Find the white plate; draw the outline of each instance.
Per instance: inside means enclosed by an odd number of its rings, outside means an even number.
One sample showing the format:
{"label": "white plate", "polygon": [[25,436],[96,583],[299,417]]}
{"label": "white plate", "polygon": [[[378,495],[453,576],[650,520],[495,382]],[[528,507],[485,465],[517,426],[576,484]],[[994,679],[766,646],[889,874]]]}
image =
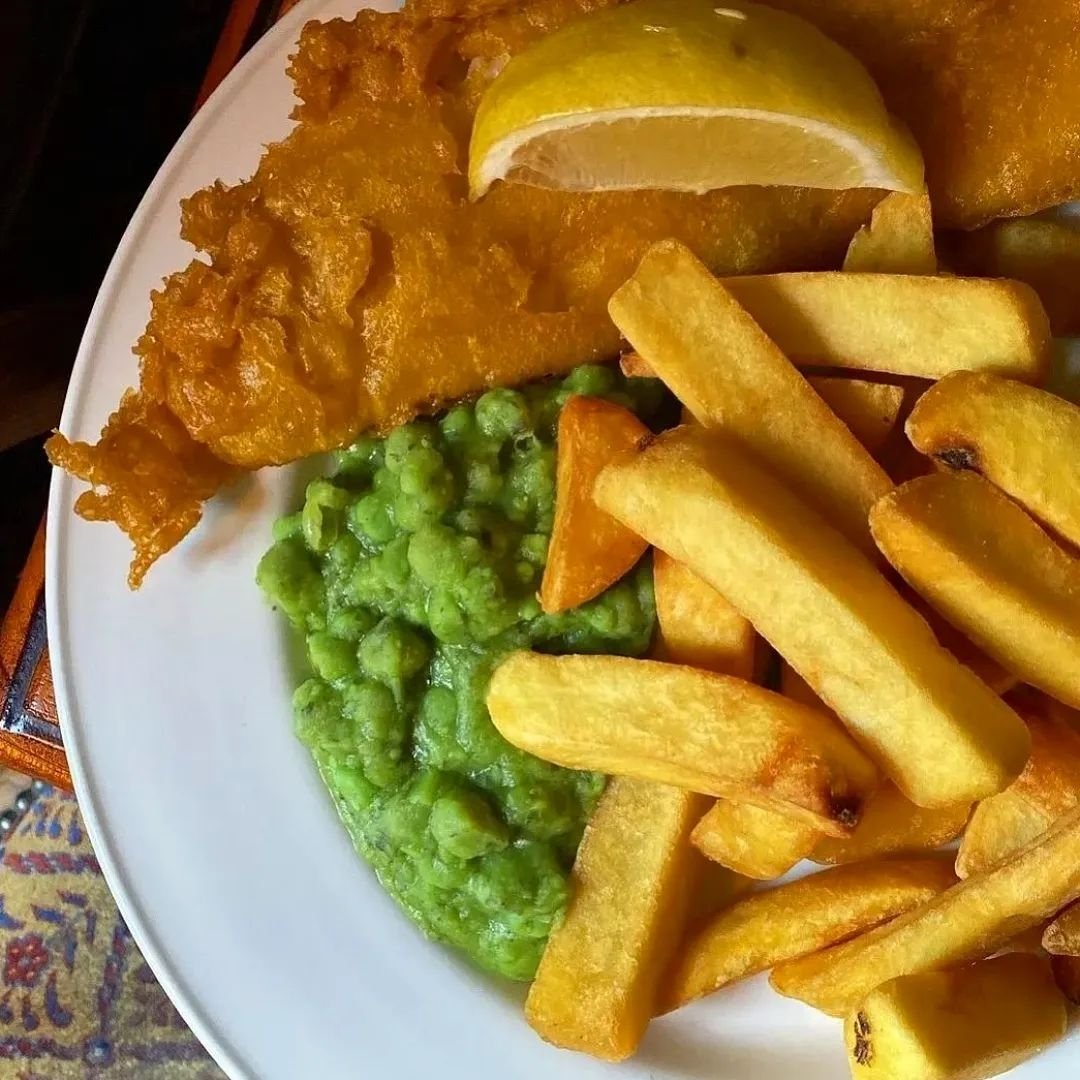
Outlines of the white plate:
{"label": "white plate", "polygon": [[[521,1017],[519,989],[494,984],[415,931],[355,856],[306,753],[291,735],[291,677],[280,619],[268,610],[252,579],[257,559],[268,545],[270,522],[290,504],[290,470],[265,470],[229,505],[214,505],[197,532],[153,569],[138,594],[124,585],[130,549],[118,530],[77,520],[71,507],[81,485],[56,474],[51,492],[47,563],[49,641],[64,736],[82,810],[108,882],[145,957],[189,1024],[229,1074],[271,1080],[352,1077],[404,1080],[435,1074],[450,1080],[587,1080],[595,1077],[830,1080],[847,1074],[838,1023],[772,993],[760,978],[654,1024],[638,1059],[616,1068],[553,1049],[535,1038]],[[107,274],[83,340],[62,421],[67,434],[91,439],[137,370],[130,350],[148,318],[150,290],[193,254],[178,238],[179,199],[219,177],[235,181],[254,170],[262,144],[286,133],[292,98],[285,62],[307,17],[353,14],[357,0],[309,0],[277,26],[234,71],[190,125],[141,203]],[[1075,1046],[1057,1048],[1021,1071],[1030,1080],[1064,1077]]]}

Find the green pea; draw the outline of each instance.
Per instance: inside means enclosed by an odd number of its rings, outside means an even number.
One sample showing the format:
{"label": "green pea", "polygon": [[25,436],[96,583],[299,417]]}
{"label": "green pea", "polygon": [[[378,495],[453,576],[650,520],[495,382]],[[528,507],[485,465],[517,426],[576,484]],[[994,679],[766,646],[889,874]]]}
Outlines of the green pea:
{"label": "green pea", "polygon": [[356,659],[355,645],[349,641],[339,638],[328,632],[320,631],[308,635],[307,642],[308,655],[313,669],[321,678],[331,683],[344,679],[354,670]]}
{"label": "green pea", "polygon": [[452,577],[453,568],[457,561],[457,538],[450,528],[436,523],[427,525],[409,537],[408,558],[410,567],[426,586],[435,587]]}
{"label": "green pea", "polygon": [[586,364],[575,368],[562,383],[562,389],[572,394],[592,396],[602,396],[613,390],[616,384],[616,374],[613,368],[604,365]]}
{"label": "green pea", "polygon": [[451,590],[447,588],[433,588],[427,599],[425,612],[427,622],[433,635],[441,641],[451,644],[466,644],[469,639],[468,627],[464,614],[455,599]]}
{"label": "green pea", "polygon": [[469,461],[466,472],[466,489],[465,500],[467,505],[474,506],[492,505],[498,499],[503,487],[503,476],[499,468],[497,460],[481,460]]}
{"label": "green pea", "polygon": [[509,839],[507,828],[495,815],[488,801],[478,792],[462,790],[445,795],[437,800],[432,807],[429,826],[437,844],[444,854],[463,860],[469,860],[501,850],[507,846]]}
{"label": "green pea", "polygon": [[299,628],[316,629],[325,624],[326,590],[316,562],[301,540],[294,538],[278,542],[269,549],[260,561],[256,573],[256,582],[272,603],[283,611],[293,625]]}
{"label": "green pea", "polygon": [[445,471],[445,464],[442,455],[430,446],[420,445],[409,450],[404,457],[399,474],[399,482],[401,491],[411,495],[421,492],[438,476]]}
{"label": "green pea", "polygon": [[302,530],[305,541],[313,552],[324,553],[337,539],[340,518],[336,511],[315,501],[307,501],[302,512]]}
{"label": "green pea", "polygon": [[391,517],[386,499],[380,494],[372,493],[357,500],[349,510],[349,524],[356,536],[370,545],[382,545],[393,539],[397,532],[395,524]]}
{"label": "green pea", "polygon": [[277,519],[272,526],[272,536],[275,541],[283,541],[301,535],[302,523],[302,512],[297,512]]}
{"label": "green pea", "polygon": [[529,562],[538,567],[543,567],[546,563],[549,540],[547,535],[539,533],[524,534],[518,544],[517,552],[520,558]]}
{"label": "green pea", "polygon": [[292,700],[295,734],[304,743],[314,744],[326,738],[327,732],[339,726],[342,718],[340,697],[327,683],[318,678],[309,678],[297,687]]}
{"label": "green pea", "polygon": [[397,427],[387,436],[384,446],[384,464],[386,469],[395,474],[400,472],[409,451],[422,446],[434,446],[438,438],[438,430],[431,422],[417,421]]}
{"label": "green pea", "polygon": [[473,409],[469,406],[463,404],[451,408],[438,423],[443,437],[452,443],[462,442],[475,432],[475,421]]}
{"label": "green pea", "polygon": [[384,619],[364,637],[360,644],[358,652],[361,665],[374,677],[386,683],[399,684],[417,673],[426,666],[430,657],[430,647],[421,635],[402,621],[388,617]]}
{"label": "green pea", "polygon": [[505,388],[497,388],[487,392],[478,399],[475,408],[476,422],[482,433],[495,440],[504,440],[531,431],[532,427],[528,404],[523,394],[517,391]]}
{"label": "green pea", "polygon": [[337,510],[343,510],[351,500],[352,496],[347,490],[326,479],[316,479],[309,483],[305,492],[305,503],[314,503]]}
{"label": "green pea", "polygon": [[[327,623],[327,631],[334,636],[354,644],[375,625],[379,618],[367,608],[348,606],[335,611],[328,616]],[[354,662],[356,658],[354,649],[352,657]]]}

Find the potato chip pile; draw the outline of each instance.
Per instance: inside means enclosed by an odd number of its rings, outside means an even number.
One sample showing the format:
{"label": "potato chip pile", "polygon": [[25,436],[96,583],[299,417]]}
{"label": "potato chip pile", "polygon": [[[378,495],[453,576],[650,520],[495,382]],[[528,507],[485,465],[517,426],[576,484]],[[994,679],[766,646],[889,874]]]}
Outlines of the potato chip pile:
{"label": "potato chip pile", "polygon": [[[493,674],[487,705],[507,740],[547,761],[613,775],[581,845],[567,917],[553,933],[525,1006],[529,1022],[547,1041],[613,1061],[633,1055],[651,1019],[765,970],[777,991],[841,1019],[853,1077],[947,1080],[998,1075],[1063,1036],[1068,1002],[1080,1002],[1080,487],[1080,407],[1046,390],[1051,333],[1039,296],[1020,282],[939,275],[927,199],[890,195],[852,243],[844,272],[717,279],[678,241],[655,243],[608,307],[627,343],[624,370],[662,379],[684,406],[683,424],[654,437],[577,398],[565,410],[550,574],[588,598],[622,575],[637,543],[652,545],[660,637],[651,659],[513,653]],[[775,883],[804,859],[825,867]]]}

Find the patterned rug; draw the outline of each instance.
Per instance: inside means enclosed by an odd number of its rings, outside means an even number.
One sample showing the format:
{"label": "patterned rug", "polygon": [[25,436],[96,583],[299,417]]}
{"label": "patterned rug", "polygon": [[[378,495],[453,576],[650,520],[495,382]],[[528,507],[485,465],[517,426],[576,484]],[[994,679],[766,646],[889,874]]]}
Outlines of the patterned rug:
{"label": "patterned rug", "polygon": [[167,999],[135,945],[114,904],[92,850],[74,798],[37,783],[0,820],[0,1078],[15,1080],[219,1080],[223,1077]]}

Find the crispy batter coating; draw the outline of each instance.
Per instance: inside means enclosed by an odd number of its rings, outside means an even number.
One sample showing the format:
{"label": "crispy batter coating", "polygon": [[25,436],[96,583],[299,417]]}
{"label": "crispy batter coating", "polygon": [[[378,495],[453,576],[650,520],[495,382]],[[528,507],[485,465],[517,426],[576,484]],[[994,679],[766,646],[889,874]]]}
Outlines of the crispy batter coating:
{"label": "crispy batter coating", "polygon": [[49,440],[49,457],[93,487],[79,496],[74,509],[87,520],[116,522],[135,543],[136,553],[130,567],[128,583],[137,589],[150,565],[162,554],[174,547],[199,520],[203,503],[237,472],[216,457],[204,446],[193,440],[168,408],[147,400],[143,395],[129,389],[106,426],[96,447],[83,442],[72,443],[58,433]]}
{"label": "crispy batter coating", "polygon": [[1080,4],[1074,0],[807,0],[767,0],[771,4],[806,17],[863,61],[878,83],[889,109],[909,125],[922,149],[935,220],[939,226],[972,228],[998,217],[1018,216],[1080,197]]}
{"label": "crispy batter coating", "polygon": [[[361,11],[354,20],[308,24],[291,68],[300,102],[291,136],[267,150],[253,178],[230,188],[217,183],[184,202],[183,236],[209,257],[170,277],[154,296],[150,321],[135,350],[141,358],[140,408],[117,412],[98,446],[72,446],[58,435],[47,447],[52,461],[108,491],[94,498],[94,516],[116,521],[136,544],[132,583],[198,520],[198,505],[231,471],[283,463],[347,443],[366,427],[387,428],[423,410],[496,384],[511,384],[617,354],[618,336],[605,311],[606,301],[653,239],[678,237],[722,273],[833,266],[879,194],[744,188],[698,196],[650,191],[572,194],[501,185],[476,204],[467,200],[465,172],[469,124],[479,96],[505,56],[603,0],[418,0],[397,14]],[[167,417],[189,436],[182,455],[157,436]],[[192,439],[220,461],[188,479]],[[153,443],[156,453],[137,461],[132,448]]]}

